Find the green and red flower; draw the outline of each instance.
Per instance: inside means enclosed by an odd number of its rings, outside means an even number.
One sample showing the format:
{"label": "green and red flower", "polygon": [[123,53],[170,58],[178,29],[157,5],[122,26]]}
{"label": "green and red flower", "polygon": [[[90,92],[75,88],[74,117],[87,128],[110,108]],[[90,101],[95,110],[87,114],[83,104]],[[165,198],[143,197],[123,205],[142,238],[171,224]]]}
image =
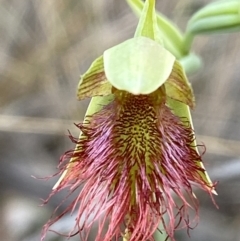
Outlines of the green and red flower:
{"label": "green and red flower", "polygon": [[75,233],[80,233],[82,240],[86,241],[94,224],[98,223],[98,230],[95,240],[100,241],[118,240],[122,237],[126,241],[154,240],[153,235],[158,228],[160,224],[171,240],[174,240],[174,232],[177,227],[190,227],[189,210],[198,211],[198,201],[193,192],[193,186],[197,186],[204,190],[211,196],[214,192],[214,186],[208,177],[197,149],[189,108],[194,106],[194,98],[192,90],[181,65],[169,51],[164,48],[158,35],[155,12],[155,5],[153,0],[148,0],[145,4],[141,18],[134,38],[126,41],[108,50],[94,62],[90,68],[81,78],[78,89],[78,99],[92,97],[84,122],[78,125],[81,133],[79,138],[70,137],[76,145],[75,150],[69,151],[62,157],[59,165],[61,177],[52,190],[51,196],[66,188],[72,193],[79,192],[78,196],[62,214],[52,219],[44,226],[42,240],[43,240],[49,227],[66,214],[76,211],[76,224],[69,236]]}

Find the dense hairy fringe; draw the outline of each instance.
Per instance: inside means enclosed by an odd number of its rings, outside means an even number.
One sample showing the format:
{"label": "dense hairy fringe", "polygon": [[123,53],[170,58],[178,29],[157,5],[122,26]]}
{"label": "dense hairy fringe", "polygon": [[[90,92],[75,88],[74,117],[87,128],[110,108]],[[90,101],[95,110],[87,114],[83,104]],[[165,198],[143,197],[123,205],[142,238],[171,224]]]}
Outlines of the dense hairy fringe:
{"label": "dense hairy fringe", "polygon": [[[69,196],[80,187],[82,188],[78,196],[63,213],[53,218],[43,227],[42,241],[48,229],[64,215],[76,211],[76,225],[68,237],[79,232],[83,241],[87,241],[90,232],[94,224],[98,223],[98,230],[95,240],[102,241],[117,240],[124,235],[127,229],[130,236],[129,241],[154,240],[153,235],[160,224],[170,239],[174,241],[174,231],[179,228],[191,229],[191,223],[188,212],[192,210],[198,219],[198,202],[193,192],[193,185],[196,185],[212,196],[211,190],[215,187],[205,181],[201,175],[206,171],[196,164],[201,161],[201,157],[192,146],[194,139],[194,134],[192,129],[178,117],[177,118],[163,102],[157,106],[153,103],[152,98],[145,96],[133,96],[129,95],[123,104],[116,100],[106,106],[101,111],[86,119],[90,121],[77,125],[82,132],[83,137],[79,140],[71,137],[72,141],[77,144],[78,150],[65,152],[60,161],[60,173],[68,170],[66,175],[57,188],[52,191],[51,196],[66,188],[70,191]],[[74,159],[70,166],[65,160]]]}

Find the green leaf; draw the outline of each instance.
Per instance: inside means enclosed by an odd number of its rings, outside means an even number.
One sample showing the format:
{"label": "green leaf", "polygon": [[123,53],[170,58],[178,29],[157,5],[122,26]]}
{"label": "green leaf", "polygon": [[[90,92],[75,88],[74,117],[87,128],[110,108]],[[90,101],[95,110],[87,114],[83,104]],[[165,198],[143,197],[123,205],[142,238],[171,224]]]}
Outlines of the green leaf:
{"label": "green leaf", "polygon": [[95,60],[85,74],[82,75],[80,81],[78,85],[78,89],[77,94],[79,100],[89,97],[98,96],[105,96],[111,94],[112,85],[108,82],[104,70],[103,60],[103,56],[101,56]]}
{"label": "green leaf", "polygon": [[172,71],[173,65],[176,58],[162,46],[156,42],[148,38],[144,37],[135,37],[124,42],[112,48],[105,51],[103,56],[104,60],[104,67],[106,76],[110,83],[116,88],[120,90],[124,90],[136,95],[141,94],[147,94],[151,93],[160,87],[167,79]]}

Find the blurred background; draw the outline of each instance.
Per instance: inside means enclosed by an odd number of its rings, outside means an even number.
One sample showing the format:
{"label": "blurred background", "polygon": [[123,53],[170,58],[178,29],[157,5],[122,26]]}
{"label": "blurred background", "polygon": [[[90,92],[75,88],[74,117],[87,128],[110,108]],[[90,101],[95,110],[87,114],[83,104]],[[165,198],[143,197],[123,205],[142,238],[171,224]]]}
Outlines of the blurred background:
{"label": "blurred background", "polygon": [[[46,199],[57,178],[48,181],[36,180],[31,175],[38,177],[49,176],[57,171],[56,167],[60,156],[67,150],[75,148],[67,136],[69,129],[74,136],[78,136],[78,130],[73,123],[81,122],[89,101],[76,101],[76,90],[79,77],[104,50],[133,36],[138,19],[131,11],[124,0],[50,0],[46,1],[36,0],[0,0],[0,241],[39,241],[41,228],[48,219],[65,194],[54,196],[44,208],[40,207],[41,202],[40,198]],[[193,112],[193,116],[198,142],[206,145],[207,151],[204,157],[205,165],[213,180],[219,180],[216,199],[219,209],[215,208],[207,194],[197,191],[201,206],[200,213],[200,222],[197,228],[190,232],[191,238],[188,237],[185,230],[177,232],[176,237],[177,241],[235,241],[240,240],[240,102],[240,32],[226,35],[198,36],[194,42],[194,49],[203,59],[205,67],[190,77],[196,96],[197,106]],[[157,0],[157,9],[173,20],[183,31],[189,16],[210,1],[205,0]],[[65,218],[55,228],[67,233],[71,226],[71,221]],[[51,233],[47,236],[46,241],[58,241],[66,239]],[[71,240],[79,240],[78,236]],[[88,240],[94,240],[91,236]]]}

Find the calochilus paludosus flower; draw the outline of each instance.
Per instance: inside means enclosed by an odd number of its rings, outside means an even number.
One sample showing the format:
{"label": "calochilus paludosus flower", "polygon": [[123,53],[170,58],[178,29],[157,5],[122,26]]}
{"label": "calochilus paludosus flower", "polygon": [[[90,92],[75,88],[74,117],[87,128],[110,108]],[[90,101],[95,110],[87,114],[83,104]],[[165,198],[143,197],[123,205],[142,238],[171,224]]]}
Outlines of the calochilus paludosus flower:
{"label": "calochilus paludosus flower", "polygon": [[76,145],[75,150],[66,152],[61,159],[59,165],[61,177],[52,190],[51,196],[66,188],[71,192],[80,192],[77,196],[63,213],[49,221],[43,228],[42,241],[49,227],[66,214],[76,211],[76,224],[69,236],[79,233],[82,240],[86,241],[93,226],[97,223],[98,230],[95,239],[97,241],[106,241],[122,239],[126,241],[141,241],[154,240],[153,235],[160,224],[171,240],[174,240],[174,231],[180,226],[190,228],[189,211],[194,210],[198,216],[198,202],[193,190],[194,185],[204,189],[210,196],[215,193],[214,186],[208,176],[202,163],[201,156],[198,152],[190,115],[184,115],[186,108],[194,106],[194,98],[192,90],[181,65],[171,53],[165,49],[158,34],[154,0],[146,0],[134,38],[128,40],[107,50],[93,62],[88,71],[81,77],[78,89],[78,96],[80,100],[88,97],[92,98],[83,123],[77,125],[81,132],[79,138],[71,138]]}

